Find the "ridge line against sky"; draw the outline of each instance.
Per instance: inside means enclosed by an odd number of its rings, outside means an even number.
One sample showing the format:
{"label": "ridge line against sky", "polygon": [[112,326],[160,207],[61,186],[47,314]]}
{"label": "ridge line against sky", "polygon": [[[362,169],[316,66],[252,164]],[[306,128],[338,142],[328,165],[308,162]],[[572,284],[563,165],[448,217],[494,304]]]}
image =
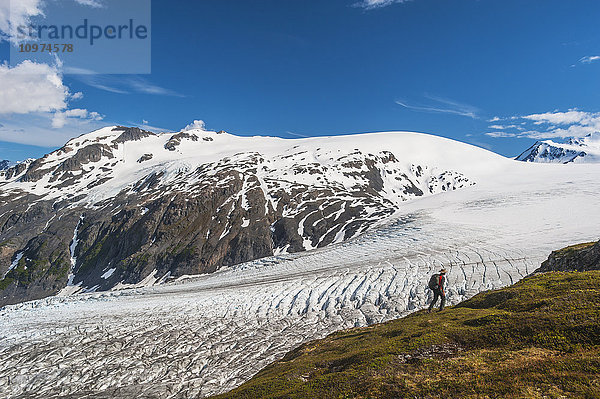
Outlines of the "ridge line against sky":
{"label": "ridge line against sky", "polygon": [[[152,0],[153,22],[152,75],[102,75],[63,66],[59,56],[52,65],[26,61],[14,66],[7,62],[15,26],[43,17],[52,4],[47,0],[1,1],[0,8],[0,149],[5,153],[0,158],[16,159],[38,154],[32,145],[48,148],[58,147],[72,137],[103,126],[119,124],[134,125],[151,130],[176,131],[196,119],[208,120],[208,128],[244,135],[270,135],[289,137],[341,134],[366,131],[422,131],[478,145],[509,156],[520,153],[532,140],[583,136],[600,130],[600,112],[596,102],[600,61],[600,29],[591,21],[600,4],[590,1],[535,0],[525,5],[516,0],[496,4],[486,0],[333,0],[324,4],[315,0],[285,2],[266,1],[254,6],[240,0],[207,1],[171,6],[164,0]],[[90,11],[110,5],[110,0],[64,0]],[[173,33],[173,20],[181,29]],[[193,26],[194,15],[202,18]]]}

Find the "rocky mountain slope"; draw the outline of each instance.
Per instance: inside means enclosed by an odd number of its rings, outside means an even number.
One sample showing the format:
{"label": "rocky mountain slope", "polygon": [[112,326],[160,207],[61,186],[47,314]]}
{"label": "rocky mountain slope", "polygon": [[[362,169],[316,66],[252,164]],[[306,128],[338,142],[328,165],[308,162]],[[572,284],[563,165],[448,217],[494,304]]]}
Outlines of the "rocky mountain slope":
{"label": "rocky mountain slope", "polygon": [[213,272],[221,267],[276,254],[292,253],[322,247],[355,237],[380,223],[399,209],[406,200],[475,185],[478,170],[503,159],[484,150],[437,137],[411,133],[391,133],[294,140],[263,137],[237,137],[226,133],[195,130],[159,135],[136,128],[109,127],[72,139],[63,147],[39,159],[23,162],[0,172],[0,306],[55,294],[63,295],[152,284],[184,275]]}
{"label": "rocky mountain slope", "polygon": [[543,262],[541,266],[535,273],[555,271],[581,271],[600,270],[600,240],[599,242],[583,243],[567,247],[557,251],[553,251],[547,260]]}
{"label": "rocky mountain slope", "polygon": [[441,313],[427,314],[424,310],[388,323],[337,332],[321,340],[307,342],[264,369],[242,386],[216,398],[341,398],[465,398],[488,397],[518,398],[559,397],[580,398],[597,397],[600,390],[600,313],[600,271],[579,273],[550,273],[527,278],[510,287],[479,294],[471,299]]}
{"label": "rocky mountain slope", "polygon": [[581,138],[571,138],[563,143],[557,143],[551,140],[538,141],[532,146],[517,157],[516,159],[520,161],[531,162],[554,163],[596,163],[600,162],[600,133],[594,133]]}

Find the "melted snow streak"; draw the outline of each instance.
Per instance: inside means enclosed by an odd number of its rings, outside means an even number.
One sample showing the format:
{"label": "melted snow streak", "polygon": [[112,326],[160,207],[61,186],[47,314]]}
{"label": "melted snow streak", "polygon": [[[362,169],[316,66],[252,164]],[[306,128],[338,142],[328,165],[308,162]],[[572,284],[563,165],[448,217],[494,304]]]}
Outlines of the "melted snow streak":
{"label": "melted snow streak", "polygon": [[3,274],[2,279],[4,279],[9,272],[13,269],[17,267],[24,254],[23,252],[20,252],[16,254],[15,258],[5,273]]}
{"label": "melted snow streak", "polygon": [[67,296],[77,292],[81,290],[80,284],[74,286],[73,282],[75,277],[74,270],[76,266],[77,260],[75,253],[78,243],[78,236],[77,238],[79,228],[84,220],[84,216],[82,215],[79,220],[79,221],[74,230],[73,237],[71,243],[69,247],[70,259],[71,266],[68,278],[67,286],[57,293],[57,296]]}
{"label": "melted snow streak", "polygon": [[307,252],[275,256],[225,269],[216,273],[159,286],[45,299],[1,308],[0,312],[0,397],[15,398],[63,397],[110,398],[186,398],[220,393],[234,388],[302,342],[322,337],[336,330],[393,319],[425,306],[431,294],[425,288],[429,275],[442,267],[449,269],[447,293],[452,305],[480,291],[510,284],[531,273],[552,250],[577,242],[597,240],[600,203],[600,168],[583,165],[531,165],[530,174],[506,173],[470,188],[407,203],[392,223],[342,243]]}

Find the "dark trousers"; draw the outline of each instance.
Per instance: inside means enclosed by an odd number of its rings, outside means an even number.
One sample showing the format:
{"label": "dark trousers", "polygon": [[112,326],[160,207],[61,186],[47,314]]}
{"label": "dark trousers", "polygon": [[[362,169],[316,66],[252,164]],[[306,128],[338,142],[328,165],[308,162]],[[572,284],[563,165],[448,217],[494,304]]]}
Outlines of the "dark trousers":
{"label": "dark trousers", "polygon": [[444,294],[441,289],[435,289],[433,290],[434,294],[434,298],[429,307],[429,311],[431,311],[435,305],[438,300],[438,298],[441,298],[440,308],[439,309],[440,311],[444,309],[446,299]]}

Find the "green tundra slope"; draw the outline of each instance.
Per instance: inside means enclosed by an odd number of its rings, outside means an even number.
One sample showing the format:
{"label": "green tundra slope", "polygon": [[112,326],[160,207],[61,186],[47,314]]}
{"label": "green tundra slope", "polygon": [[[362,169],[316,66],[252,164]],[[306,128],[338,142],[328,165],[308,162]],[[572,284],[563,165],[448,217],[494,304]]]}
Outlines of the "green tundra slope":
{"label": "green tundra slope", "polygon": [[217,398],[549,398],[600,398],[600,271],[552,272],[529,277],[510,287],[483,293],[440,313],[429,314],[423,311],[383,324],[337,332],[321,340],[306,343],[263,370],[242,386]]}

